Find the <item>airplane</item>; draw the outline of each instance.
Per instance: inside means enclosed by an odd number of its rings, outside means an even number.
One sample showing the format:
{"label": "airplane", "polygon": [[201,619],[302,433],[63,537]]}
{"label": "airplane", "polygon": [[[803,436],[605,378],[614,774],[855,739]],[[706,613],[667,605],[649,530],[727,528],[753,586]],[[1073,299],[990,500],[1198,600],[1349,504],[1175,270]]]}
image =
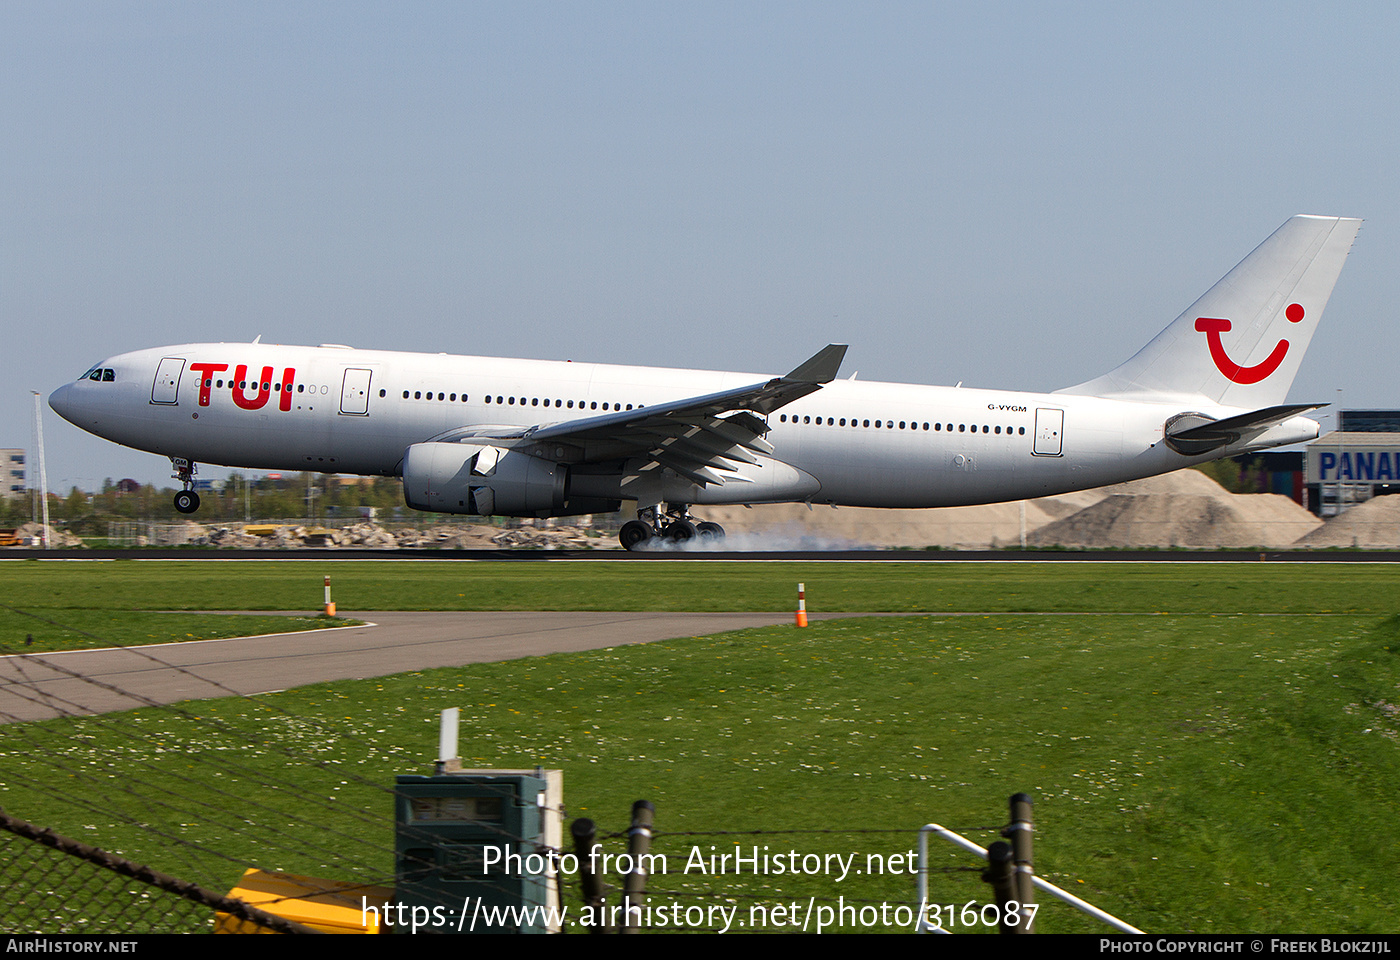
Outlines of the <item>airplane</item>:
{"label": "airplane", "polygon": [[1288,391],[1361,224],[1357,219],[1300,215],[1291,218],[1134,356],[1100,377],[1047,394],[836,379],[847,346],[831,343],[784,376],[551,361],[265,344],[203,343],[140,350],[106,359],[52,393],[49,406],[74,425],[113,442],[168,457],[184,488],[175,495],[176,510],[189,515],[200,506],[193,484],[198,462],[235,467],[401,477],[407,505],[417,510],[487,516],[550,517],[614,511],[634,500],[638,517],[621,526],[619,540],[628,549],[724,537],[721,526],[692,517],[691,506],[784,502],[896,508],[955,506],[1035,498],[1152,476],[1210,460],[1314,439],[1320,425],[1302,415],[1326,403],[1286,403]]}

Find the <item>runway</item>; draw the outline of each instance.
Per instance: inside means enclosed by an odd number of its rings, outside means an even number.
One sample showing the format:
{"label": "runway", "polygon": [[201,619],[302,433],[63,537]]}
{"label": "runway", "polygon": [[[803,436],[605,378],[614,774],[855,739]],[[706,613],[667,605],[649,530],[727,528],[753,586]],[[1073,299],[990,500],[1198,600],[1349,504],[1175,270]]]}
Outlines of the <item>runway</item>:
{"label": "runway", "polygon": [[495,550],[311,548],[285,549],[193,549],[186,547],[150,547],[122,549],[64,549],[0,548],[0,560],[101,561],[113,560],[186,561],[399,561],[511,563],[588,562],[837,562],[881,563],[1046,562],[1187,562],[1226,563],[1281,562],[1304,563],[1400,563],[1400,551],[1364,550],[1241,550],[1237,549],[1099,550],[882,550],[724,551],[715,549],[638,551],[608,550]]}
{"label": "runway", "polygon": [[791,614],[773,613],[442,612],[341,612],[345,617],[369,622],[361,626],[232,639],[0,657],[0,723],[102,713],[185,700],[266,693],[308,684],[639,643],[791,622]]}

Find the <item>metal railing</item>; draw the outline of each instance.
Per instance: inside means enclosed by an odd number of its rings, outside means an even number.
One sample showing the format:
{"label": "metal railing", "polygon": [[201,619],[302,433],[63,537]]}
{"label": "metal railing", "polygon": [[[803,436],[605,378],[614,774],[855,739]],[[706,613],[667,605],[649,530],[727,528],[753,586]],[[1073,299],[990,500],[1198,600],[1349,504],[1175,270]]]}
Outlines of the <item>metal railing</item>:
{"label": "metal railing", "polygon": [[[938,824],[928,823],[919,832],[917,890],[920,909],[917,933],[946,933],[950,931],[928,921],[926,907],[929,902],[928,885],[928,838],[930,834],[935,834],[963,849],[985,859],[989,856],[987,849]],[[1144,934],[1144,932],[1048,882],[1032,874],[1031,878],[1034,887],[1060,900],[1124,933],[1133,934]]]}

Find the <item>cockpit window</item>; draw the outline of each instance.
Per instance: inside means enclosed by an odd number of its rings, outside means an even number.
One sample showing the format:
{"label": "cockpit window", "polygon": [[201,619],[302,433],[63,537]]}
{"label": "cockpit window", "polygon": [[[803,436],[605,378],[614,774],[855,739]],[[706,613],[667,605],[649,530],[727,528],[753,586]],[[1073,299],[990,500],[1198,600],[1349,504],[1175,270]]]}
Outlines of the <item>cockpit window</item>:
{"label": "cockpit window", "polygon": [[115,371],[111,368],[104,368],[102,371],[102,378],[103,382],[114,382],[115,378]]}
{"label": "cockpit window", "polygon": [[115,382],[115,371],[111,368],[92,368],[79,378],[79,380],[89,380],[99,382]]}

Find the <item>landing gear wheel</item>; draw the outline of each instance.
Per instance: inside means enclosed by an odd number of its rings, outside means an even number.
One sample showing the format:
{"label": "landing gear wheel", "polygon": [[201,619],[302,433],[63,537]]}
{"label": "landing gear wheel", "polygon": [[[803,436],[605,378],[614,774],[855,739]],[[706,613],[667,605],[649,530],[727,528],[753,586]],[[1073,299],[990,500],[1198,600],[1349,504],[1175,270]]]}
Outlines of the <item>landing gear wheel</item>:
{"label": "landing gear wheel", "polygon": [[681,519],[668,524],[663,531],[663,536],[667,541],[678,544],[684,543],[694,540],[700,535],[696,525],[689,520]]}
{"label": "landing gear wheel", "polygon": [[697,524],[697,529],[699,537],[702,541],[711,542],[722,541],[725,537],[725,532],[723,528],[720,524],[707,521]]}
{"label": "landing gear wheel", "polygon": [[654,537],[654,533],[650,525],[634,519],[624,524],[619,532],[619,541],[624,548],[629,551],[636,550]]}
{"label": "landing gear wheel", "polygon": [[183,489],[174,495],[174,507],[180,514],[191,514],[198,510],[200,502],[199,496],[192,488],[195,482],[196,466],[194,462],[183,458],[171,457],[171,464],[176,473],[172,476],[181,482]]}

